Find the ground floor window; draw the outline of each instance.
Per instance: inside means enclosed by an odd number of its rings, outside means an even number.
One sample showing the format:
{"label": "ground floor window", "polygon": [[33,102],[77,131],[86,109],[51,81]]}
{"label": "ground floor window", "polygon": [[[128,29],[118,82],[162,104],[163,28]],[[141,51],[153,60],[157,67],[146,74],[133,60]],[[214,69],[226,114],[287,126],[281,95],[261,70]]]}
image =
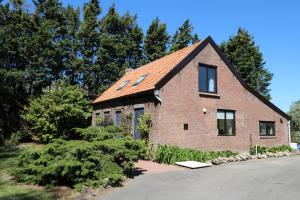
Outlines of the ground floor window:
{"label": "ground floor window", "polygon": [[115,126],[120,127],[121,125],[122,111],[121,110],[117,110],[116,112],[115,110]]}
{"label": "ground floor window", "polygon": [[260,121],[259,124],[259,128],[260,136],[275,136],[275,122],[267,121]]}
{"label": "ground floor window", "polygon": [[104,111],[103,119],[104,117],[103,121],[103,125],[105,126],[112,125],[113,124],[112,115],[111,117],[111,112],[109,111]]}
{"label": "ground floor window", "polygon": [[235,135],[235,112],[230,110],[218,110],[217,113],[217,121],[218,135],[226,135],[230,136]]}

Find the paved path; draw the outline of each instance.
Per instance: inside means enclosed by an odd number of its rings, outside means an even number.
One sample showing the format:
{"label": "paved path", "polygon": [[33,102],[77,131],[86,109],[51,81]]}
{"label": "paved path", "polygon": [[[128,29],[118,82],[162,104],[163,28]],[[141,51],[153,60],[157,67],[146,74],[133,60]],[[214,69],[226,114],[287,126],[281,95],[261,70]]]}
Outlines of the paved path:
{"label": "paved path", "polygon": [[292,200],[300,199],[300,156],[290,156],[292,157],[274,158],[270,158],[262,160],[254,160],[229,164],[202,169],[176,171],[141,175],[130,181],[124,187],[118,188],[97,199],[114,200],[195,200],[199,199],[220,200]]}

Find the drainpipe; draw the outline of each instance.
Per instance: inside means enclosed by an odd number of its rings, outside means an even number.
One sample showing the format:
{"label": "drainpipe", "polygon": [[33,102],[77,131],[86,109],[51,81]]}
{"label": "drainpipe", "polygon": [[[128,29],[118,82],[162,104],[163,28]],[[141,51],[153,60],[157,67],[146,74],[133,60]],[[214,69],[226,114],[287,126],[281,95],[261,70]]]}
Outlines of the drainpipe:
{"label": "drainpipe", "polygon": [[291,122],[289,119],[288,124],[288,142],[291,147]]}
{"label": "drainpipe", "polygon": [[161,103],[162,101],[160,97],[160,93],[159,90],[154,90],[154,95],[157,100]]}

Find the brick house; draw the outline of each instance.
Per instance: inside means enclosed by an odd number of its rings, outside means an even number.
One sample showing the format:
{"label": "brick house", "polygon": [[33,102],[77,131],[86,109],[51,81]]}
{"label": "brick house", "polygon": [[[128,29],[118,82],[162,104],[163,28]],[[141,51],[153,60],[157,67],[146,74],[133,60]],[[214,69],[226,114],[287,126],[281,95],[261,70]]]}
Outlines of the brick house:
{"label": "brick house", "polygon": [[110,118],[117,126],[121,125],[123,119],[130,118],[129,126],[133,128],[131,132],[135,139],[139,139],[140,135],[137,128],[138,116],[146,112],[151,115],[152,126],[148,141],[153,144],[167,144],[203,150],[223,150],[248,151],[252,144],[271,146],[289,144],[289,116],[248,86],[240,77],[228,60],[221,52],[210,36],[204,40],[131,71],[127,71],[124,76],[93,101],[92,125],[96,125],[96,116],[102,116],[106,119]]}

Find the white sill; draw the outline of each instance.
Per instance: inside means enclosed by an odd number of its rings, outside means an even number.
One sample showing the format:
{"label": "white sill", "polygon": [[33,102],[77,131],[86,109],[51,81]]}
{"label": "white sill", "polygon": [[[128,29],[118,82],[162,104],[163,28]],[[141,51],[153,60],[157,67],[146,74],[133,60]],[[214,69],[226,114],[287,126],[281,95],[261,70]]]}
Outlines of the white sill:
{"label": "white sill", "polygon": [[221,98],[219,97],[221,96],[216,93],[211,93],[203,92],[199,92],[199,95],[205,97],[219,98]]}

